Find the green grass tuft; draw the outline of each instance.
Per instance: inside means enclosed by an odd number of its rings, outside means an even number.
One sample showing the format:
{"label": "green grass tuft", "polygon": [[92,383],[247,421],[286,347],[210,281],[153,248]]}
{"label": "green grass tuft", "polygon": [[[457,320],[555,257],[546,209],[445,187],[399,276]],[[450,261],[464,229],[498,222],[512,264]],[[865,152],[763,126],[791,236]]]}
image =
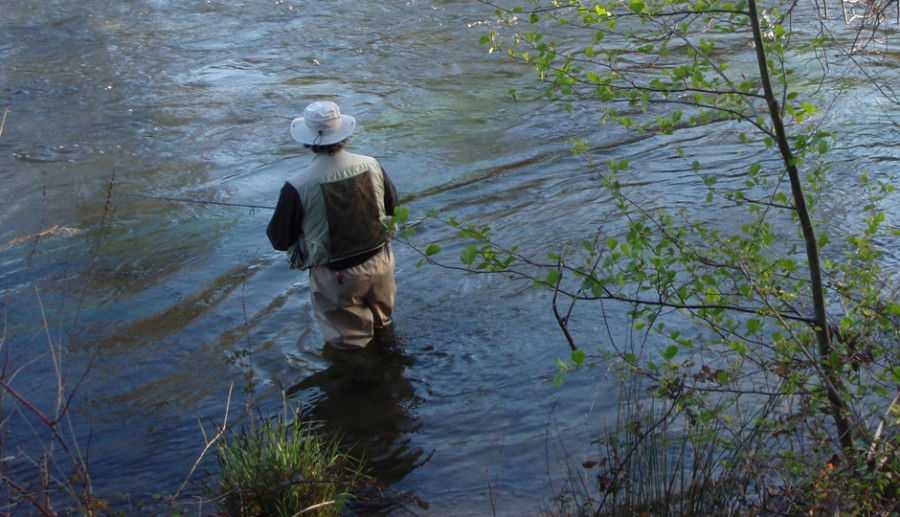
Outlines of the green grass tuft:
{"label": "green grass tuft", "polygon": [[220,506],[229,516],[294,516],[300,514],[318,516],[337,516],[354,488],[363,483],[362,462],[343,453],[337,439],[317,434],[312,423],[304,421],[286,406],[282,415],[249,424],[226,438],[218,444],[218,461],[221,469]]}

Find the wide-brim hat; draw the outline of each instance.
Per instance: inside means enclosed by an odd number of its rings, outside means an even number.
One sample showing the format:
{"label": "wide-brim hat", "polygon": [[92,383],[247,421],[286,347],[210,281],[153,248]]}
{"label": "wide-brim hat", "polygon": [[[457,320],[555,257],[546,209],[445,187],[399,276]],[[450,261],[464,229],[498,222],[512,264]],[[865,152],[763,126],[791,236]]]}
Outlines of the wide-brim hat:
{"label": "wide-brim hat", "polygon": [[328,101],[319,101],[312,103],[305,108],[303,117],[295,118],[291,124],[290,131],[293,138],[302,144],[314,146],[324,146],[341,142],[350,136],[356,127],[356,121],[354,117],[341,114],[340,109],[336,103]]}

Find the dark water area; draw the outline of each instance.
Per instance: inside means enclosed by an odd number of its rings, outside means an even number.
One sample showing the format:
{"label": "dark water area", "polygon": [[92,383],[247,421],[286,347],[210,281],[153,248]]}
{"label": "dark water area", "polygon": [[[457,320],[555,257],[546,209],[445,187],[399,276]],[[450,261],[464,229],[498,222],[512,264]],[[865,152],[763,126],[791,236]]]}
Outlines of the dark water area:
{"label": "dark water area", "polygon": [[[573,115],[536,97],[530,70],[486,52],[477,39],[495,26],[491,8],[474,1],[177,2],[171,0],[0,2],[0,106],[10,106],[0,141],[0,246],[29,235],[46,234],[0,249],[0,295],[5,311],[3,354],[9,365],[23,366],[14,385],[43,408],[50,408],[57,373],[47,355],[50,344],[63,348],[65,378],[78,386],[73,404],[75,429],[89,439],[95,488],[129,495],[130,504],[179,489],[204,447],[203,434],[226,417],[239,420],[249,386],[263,411],[278,410],[284,392],[317,419],[367,443],[382,479],[418,515],[529,515],[551,499],[565,462],[579,463],[592,454],[590,436],[615,414],[617,386],[602,367],[572,374],[560,389],[552,386],[556,358],[568,356],[568,348],[551,314],[548,294],[523,283],[426,266],[417,269],[418,252],[397,242],[396,339],[404,354],[380,359],[371,376],[341,369],[324,356],[309,302],[306,275],[289,269],[284,255],[271,249],[264,233],[270,210],[148,199],[144,195],[272,207],[282,182],[309,159],[288,134],[289,123],[311,100],[334,99],[359,122],[350,150],[378,157],[416,219],[431,209],[492,227],[503,243],[528,243],[534,256],[577,243],[590,231],[620,232],[624,221],[609,218],[599,174],[570,154],[566,140],[587,138],[601,159],[627,159],[634,165],[626,180],[644,204],[692,209],[707,193],[688,165],[676,159],[679,145],[720,175],[720,185],[743,184],[742,174],[756,158],[735,140],[742,128],[724,122],[680,130],[671,136],[631,134],[600,122],[597,110],[580,105]],[[857,176],[864,170],[891,182],[898,160],[898,110],[850,67],[836,74],[847,89],[833,96],[827,124],[839,136],[820,217],[836,229],[859,225]],[[577,314],[576,336],[596,349],[620,329],[614,311],[606,321],[586,307]],[[440,242],[450,262],[469,243],[433,221],[418,228],[417,243]],[[876,71],[894,74],[898,56],[884,54]],[[5,450],[31,439],[27,430],[15,429]],[[207,455],[195,478],[215,471],[215,461]],[[900,219],[894,204],[887,207],[889,224]],[[521,89],[518,101],[504,95],[513,86]]]}

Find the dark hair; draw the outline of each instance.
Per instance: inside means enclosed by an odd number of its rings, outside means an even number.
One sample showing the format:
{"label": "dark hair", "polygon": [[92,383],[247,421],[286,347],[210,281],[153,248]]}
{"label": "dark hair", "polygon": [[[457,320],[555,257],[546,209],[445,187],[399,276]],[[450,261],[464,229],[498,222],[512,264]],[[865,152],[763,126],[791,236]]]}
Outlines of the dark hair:
{"label": "dark hair", "polygon": [[350,139],[349,137],[341,141],[333,144],[325,145],[316,145],[304,144],[304,147],[310,149],[314,153],[326,153],[330,155],[334,155],[337,152],[345,148],[348,143]]}

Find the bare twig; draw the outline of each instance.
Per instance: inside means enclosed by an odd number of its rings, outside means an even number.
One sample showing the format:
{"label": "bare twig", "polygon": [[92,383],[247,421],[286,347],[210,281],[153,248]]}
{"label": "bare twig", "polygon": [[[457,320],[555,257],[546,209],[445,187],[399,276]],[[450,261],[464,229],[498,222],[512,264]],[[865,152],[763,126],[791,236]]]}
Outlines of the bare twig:
{"label": "bare twig", "polygon": [[4,110],[3,117],[2,115],[2,120],[0,120],[0,137],[2,137],[3,130],[5,125],[6,118],[9,111],[9,106],[7,105]]}
{"label": "bare twig", "polygon": [[303,514],[317,509],[323,507],[331,505],[336,502],[332,499],[331,501],[327,501],[310,506],[293,515],[292,517],[298,517]]}
{"label": "bare twig", "polygon": [[[569,313],[564,316],[562,316],[559,311],[557,301],[560,290],[559,286],[562,278],[561,268],[558,268],[559,274],[555,286],[553,286],[554,290],[552,301],[552,307],[555,318],[569,345],[572,351],[578,350],[577,346],[568,328],[568,323],[571,312],[571,305]],[[574,305],[576,298],[572,298],[572,304]]]}
{"label": "bare twig", "polygon": [[185,480],[173,496],[173,499],[177,499],[186,486],[198,466],[209,450],[224,434],[227,430],[227,425],[233,388],[233,382],[229,387],[224,418],[222,425],[218,429],[216,433],[211,439],[207,439],[207,433],[200,422],[201,431],[204,437],[206,443],[204,448],[199,456],[191,468]]}
{"label": "bare twig", "polygon": [[889,405],[884,415],[881,419],[878,425],[869,449],[866,460],[870,467],[875,470],[881,469],[887,460],[888,456],[883,456],[876,466],[875,463],[876,455],[887,420],[900,401],[900,390],[893,399]]}
{"label": "bare twig", "polygon": [[497,515],[493,488],[491,480],[490,472],[488,468],[485,468],[485,476],[487,484],[488,484],[489,498],[490,503],[492,512],[491,515],[495,517]]}

